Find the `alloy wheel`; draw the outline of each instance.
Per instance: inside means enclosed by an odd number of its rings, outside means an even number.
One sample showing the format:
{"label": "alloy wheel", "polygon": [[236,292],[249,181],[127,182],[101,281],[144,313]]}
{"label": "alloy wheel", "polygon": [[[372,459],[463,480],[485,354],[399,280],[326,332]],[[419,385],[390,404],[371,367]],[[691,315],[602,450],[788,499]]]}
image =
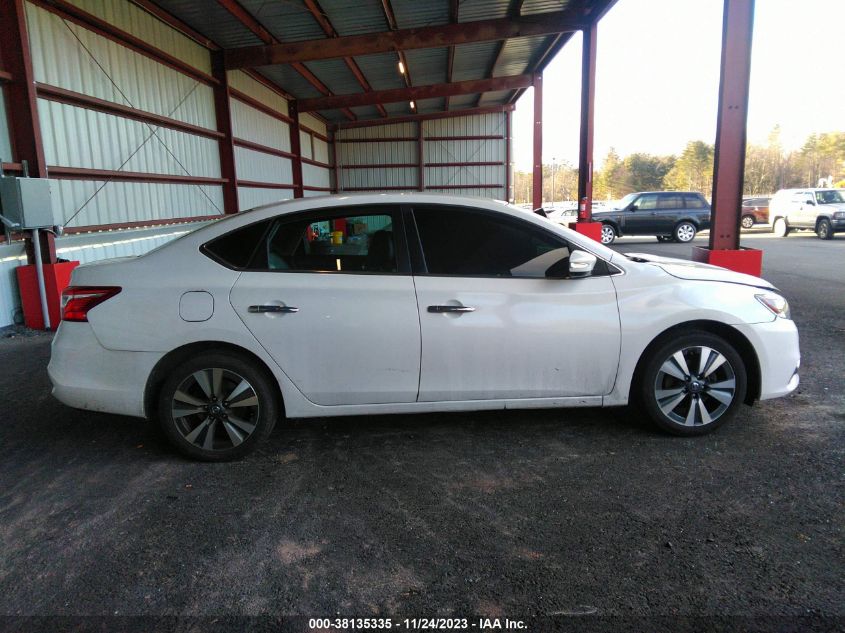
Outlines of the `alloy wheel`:
{"label": "alloy wheel", "polygon": [[601,244],[609,244],[614,241],[616,236],[615,231],[610,225],[604,224],[601,229]]}
{"label": "alloy wheel", "polygon": [[754,218],[751,216],[744,216],[741,221],[741,224],[742,228],[749,229],[753,227],[755,222],[754,223]]}
{"label": "alloy wheel", "polygon": [[672,421],[683,426],[692,427],[708,425],[719,419],[728,409],[734,400],[737,388],[737,379],[733,368],[724,355],[717,350],[707,346],[693,346],[678,350],[665,359],[657,372],[653,388],[656,402],[663,414]]}
{"label": "alloy wheel", "polygon": [[680,242],[685,243],[693,240],[696,234],[696,230],[694,226],[688,223],[685,223],[678,226],[675,232],[676,239]]}
{"label": "alloy wheel", "polygon": [[259,415],[259,399],[254,387],[244,378],[231,370],[219,368],[209,368],[196,371],[182,381],[172,397],[171,412],[177,429],[187,441],[204,450],[226,450],[240,445],[255,431]]}

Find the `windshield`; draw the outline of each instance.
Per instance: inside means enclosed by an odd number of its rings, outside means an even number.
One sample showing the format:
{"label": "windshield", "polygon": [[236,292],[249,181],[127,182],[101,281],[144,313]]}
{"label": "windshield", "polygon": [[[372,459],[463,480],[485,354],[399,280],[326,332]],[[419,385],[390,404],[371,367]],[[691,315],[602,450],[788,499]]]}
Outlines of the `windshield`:
{"label": "windshield", "polygon": [[623,198],[617,203],[613,205],[613,208],[622,209],[626,207],[634,201],[638,195],[637,193],[630,193]]}
{"label": "windshield", "polygon": [[827,190],[825,191],[817,191],[815,194],[817,203],[821,204],[838,203],[845,203],[845,198],[841,190]]}

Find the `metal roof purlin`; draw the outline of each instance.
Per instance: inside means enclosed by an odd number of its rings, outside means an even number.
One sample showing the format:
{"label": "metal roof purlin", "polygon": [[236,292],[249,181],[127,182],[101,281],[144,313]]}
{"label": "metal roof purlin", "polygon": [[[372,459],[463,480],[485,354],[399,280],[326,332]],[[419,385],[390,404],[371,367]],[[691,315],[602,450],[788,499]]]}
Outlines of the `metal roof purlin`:
{"label": "metal roof purlin", "polygon": [[[281,45],[278,40],[236,0],[217,0],[219,4],[264,42],[268,46]],[[299,60],[289,64],[323,95],[332,95],[331,91],[306,67]],[[351,120],[356,120],[357,116],[347,108],[343,108],[344,115]],[[228,51],[226,57],[226,68],[232,69],[228,62]]]}

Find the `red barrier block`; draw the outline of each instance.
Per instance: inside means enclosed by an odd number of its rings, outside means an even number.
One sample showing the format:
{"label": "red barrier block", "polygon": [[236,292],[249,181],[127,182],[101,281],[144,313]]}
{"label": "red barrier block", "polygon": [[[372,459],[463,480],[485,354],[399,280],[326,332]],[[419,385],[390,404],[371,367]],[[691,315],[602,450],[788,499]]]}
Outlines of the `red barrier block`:
{"label": "red barrier block", "polygon": [[[43,265],[45,287],[51,326],[54,331],[58,327],[61,317],[61,295],[63,291],[69,284],[72,271],[81,262],[75,261]],[[46,329],[42,313],[35,265],[19,266],[16,271],[26,327],[34,329]]]}
{"label": "red barrier block", "polygon": [[762,250],[749,248],[741,248],[737,250],[712,250],[706,247],[694,246],[692,253],[693,261],[720,266],[738,272],[760,277],[762,273]]}
{"label": "red barrier block", "polygon": [[573,222],[568,225],[569,228],[590,238],[601,243],[601,232],[602,222]]}

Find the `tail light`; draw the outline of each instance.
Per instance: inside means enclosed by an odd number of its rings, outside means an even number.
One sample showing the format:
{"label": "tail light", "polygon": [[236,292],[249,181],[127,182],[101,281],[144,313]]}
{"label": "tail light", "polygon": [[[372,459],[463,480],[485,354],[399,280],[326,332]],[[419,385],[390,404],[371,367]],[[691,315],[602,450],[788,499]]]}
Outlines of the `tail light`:
{"label": "tail light", "polygon": [[99,287],[69,286],[62,292],[62,320],[67,321],[84,322],[88,321],[87,315],[88,311],[112,297],[116,295],[121,291],[121,287]]}

